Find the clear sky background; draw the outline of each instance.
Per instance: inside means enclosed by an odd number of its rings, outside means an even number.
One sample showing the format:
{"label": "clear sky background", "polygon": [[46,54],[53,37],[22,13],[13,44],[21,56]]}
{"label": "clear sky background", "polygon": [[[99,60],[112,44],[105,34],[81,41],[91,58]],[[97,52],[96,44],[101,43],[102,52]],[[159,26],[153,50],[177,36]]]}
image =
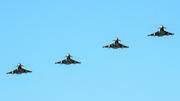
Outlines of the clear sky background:
{"label": "clear sky background", "polygon": [[[179,59],[180,55],[180,28],[179,24],[180,18],[180,0],[92,0],[8,0],[0,0],[0,58],[1,63],[0,76],[0,97],[1,101],[180,101],[180,63]],[[111,44],[116,37],[120,38],[122,44],[130,47],[126,49],[113,49],[101,48],[105,45]],[[161,24],[167,28],[165,30],[175,34],[173,36],[153,37],[146,36],[157,31]],[[68,52],[71,54],[73,59],[81,62],[81,64],[63,65],[53,64],[64,59]],[[5,74],[15,69],[18,63],[21,63],[25,69],[33,71],[32,73],[18,75]]]}

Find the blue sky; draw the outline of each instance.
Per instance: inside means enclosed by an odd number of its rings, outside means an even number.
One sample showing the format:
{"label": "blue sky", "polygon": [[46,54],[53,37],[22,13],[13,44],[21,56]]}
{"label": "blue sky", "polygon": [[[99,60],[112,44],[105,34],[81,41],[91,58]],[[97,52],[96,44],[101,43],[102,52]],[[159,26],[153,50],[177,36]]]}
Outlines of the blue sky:
{"label": "blue sky", "polygon": [[[179,39],[180,35],[179,26],[180,10],[179,6],[180,0],[153,0],[149,1],[145,0],[110,0],[56,0],[52,1],[48,0],[36,0],[26,1],[22,0],[10,1],[0,0],[0,30],[1,48],[0,52],[1,56],[0,87],[0,97],[2,101],[61,101],[180,101],[180,77],[179,46],[180,42]],[[168,29],[164,29],[175,34],[174,36],[154,37],[147,37],[147,35],[157,31],[161,24]],[[58,65],[53,63],[64,59],[68,52],[71,54],[73,59],[81,62],[81,64],[71,65]],[[130,47],[127,49],[106,49],[101,47],[105,45],[111,44],[116,37],[120,39],[122,44]],[[15,69],[18,63],[21,63],[25,69],[33,71],[32,73],[17,75],[6,75],[6,73]]]}

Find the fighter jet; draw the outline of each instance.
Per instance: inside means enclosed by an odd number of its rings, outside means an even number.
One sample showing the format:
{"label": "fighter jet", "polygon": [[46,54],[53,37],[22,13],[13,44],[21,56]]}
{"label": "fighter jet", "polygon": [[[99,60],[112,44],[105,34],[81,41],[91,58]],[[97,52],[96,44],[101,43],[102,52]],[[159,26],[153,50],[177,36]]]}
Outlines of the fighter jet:
{"label": "fighter jet", "polygon": [[65,55],[66,59],[63,60],[58,62],[55,62],[55,64],[66,64],[67,65],[79,63],[78,64],[82,63],[77,61],[76,61],[70,58],[71,57],[73,57],[69,54],[68,53],[66,57]]}
{"label": "fighter jet", "polygon": [[161,37],[165,35],[168,35],[166,36],[171,35],[175,35],[172,33],[170,33],[164,30],[165,27],[161,25],[159,29],[160,30],[152,34],[147,35],[150,36],[156,36]]}
{"label": "fighter jet", "polygon": [[5,74],[20,74],[29,72],[33,72],[32,71],[26,70],[22,68],[24,66],[19,63],[16,67],[18,68],[12,71]]}
{"label": "fighter jet", "polygon": [[103,46],[103,48],[114,48],[112,49],[123,48],[121,49],[125,48],[129,48],[129,46],[126,46],[119,43],[119,41],[122,41],[117,38],[114,39],[116,40],[112,40],[115,42],[109,45]]}

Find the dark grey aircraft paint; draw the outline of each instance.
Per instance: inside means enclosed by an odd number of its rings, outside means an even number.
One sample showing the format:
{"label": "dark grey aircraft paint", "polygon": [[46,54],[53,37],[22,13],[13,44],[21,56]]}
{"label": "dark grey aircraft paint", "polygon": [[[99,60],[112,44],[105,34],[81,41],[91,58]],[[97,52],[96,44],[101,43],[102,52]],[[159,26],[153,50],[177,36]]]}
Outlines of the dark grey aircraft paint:
{"label": "dark grey aircraft paint", "polygon": [[70,58],[71,57],[73,57],[69,55],[71,54],[67,54],[66,59],[63,60],[58,62],[55,62],[55,64],[64,64],[68,65],[73,64],[78,64],[76,63],[80,64],[81,62],[76,61]]}
{"label": "dark grey aircraft paint", "polygon": [[16,66],[18,68],[10,72],[6,73],[7,74],[20,74],[24,73],[33,72],[22,68],[23,64],[22,66],[20,63]]}
{"label": "dark grey aircraft paint", "polygon": [[103,48],[111,48],[115,49],[122,48],[129,48],[129,46],[126,46],[119,43],[120,40],[117,38],[114,39],[116,40],[112,40],[115,42],[109,45],[103,46]]}
{"label": "dark grey aircraft paint", "polygon": [[168,35],[166,36],[171,35],[175,35],[172,33],[170,33],[164,30],[165,27],[164,26],[160,26],[159,31],[156,32],[152,34],[147,35],[150,36],[156,36],[161,37],[165,35]]}

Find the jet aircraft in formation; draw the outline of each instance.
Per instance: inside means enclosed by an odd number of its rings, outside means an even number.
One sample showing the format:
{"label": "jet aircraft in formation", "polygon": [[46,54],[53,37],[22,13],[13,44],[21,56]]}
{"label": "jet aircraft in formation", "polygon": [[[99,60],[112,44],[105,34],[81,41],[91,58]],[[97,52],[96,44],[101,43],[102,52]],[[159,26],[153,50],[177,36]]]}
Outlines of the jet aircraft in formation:
{"label": "jet aircraft in formation", "polygon": [[171,35],[175,35],[172,33],[170,33],[164,30],[165,27],[161,25],[159,29],[160,30],[152,34],[147,35],[150,36],[156,36],[161,37],[165,35],[168,35],[166,36]]}
{"label": "jet aircraft in formation", "polygon": [[67,65],[72,64],[76,64],[76,63],[80,64],[81,62],[76,61],[70,58],[71,57],[73,57],[69,54],[68,53],[66,57],[65,55],[66,59],[63,60],[58,62],[55,62],[55,64],[66,64]]}
{"label": "jet aircraft in formation", "polygon": [[12,71],[5,74],[20,74],[24,73],[33,72],[22,68],[24,66],[19,63],[16,67],[18,68]]}
{"label": "jet aircraft in formation", "polygon": [[[115,49],[122,48],[129,48],[129,46],[126,46],[119,43],[119,41],[122,41],[117,38],[115,38],[114,43],[113,43],[109,45],[103,46],[103,48],[111,48]],[[67,54],[66,59],[63,60],[58,62],[55,62],[55,64],[65,64],[67,65],[72,64],[76,64],[76,63],[80,64],[81,62],[76,61],[70,58],[71,57],[73,57],[69,54]],[[166,36],[171,35],[175,35],[172,33],[170,33],[164,30],[165,27],[161,25],[159,29],[160,30],[152,34],[147,35],[150,36],[156,36],[161,37],[165,35],[168,35]],[[12,71],[5,74],[20,74],[24,73],[33,72],[22,68],[24,66],[19,63],[16,67],[18,68]]]}
{"label": "jet aircraft in formation", "polygon": [[103,46],[103,48],[111,48],[115,49],[120,48],[129,48],[129,46],[126,46],[119,43],[119,41],[122,41],[117,38],[114,39],[116,40],[112,40],[115,42],[109,45]]}

